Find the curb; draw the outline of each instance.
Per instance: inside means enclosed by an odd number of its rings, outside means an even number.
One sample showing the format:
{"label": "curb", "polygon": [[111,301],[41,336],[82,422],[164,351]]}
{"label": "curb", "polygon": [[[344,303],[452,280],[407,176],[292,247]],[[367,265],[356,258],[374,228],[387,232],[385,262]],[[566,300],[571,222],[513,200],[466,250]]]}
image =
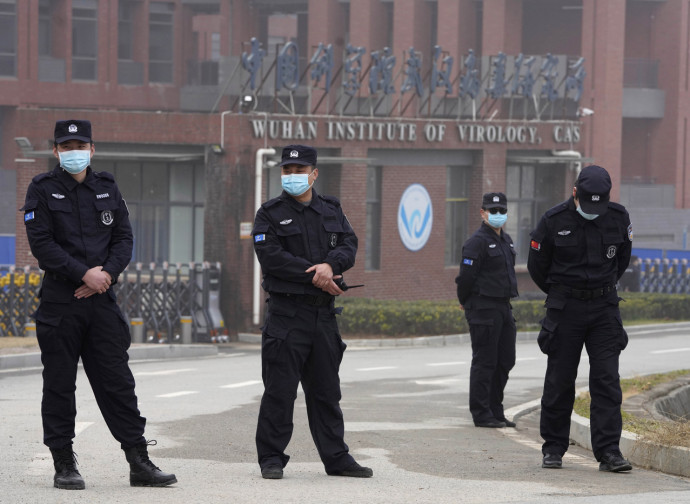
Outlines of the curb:
{"label": "curb", "polygon": [[[174,359],[213,356],[218,355],[218,348],[214,345],[190,345],[168,344],[142,344],[138,345],[133,345],[129,348],[128,353],[131,361],[151,360],[162,359]],[[40,351],[31,353],[4,355],[0,356],[0,370],[8,370],[38,368],[42,368],[41,357]]]}
{"label": "curb", "polygon": [[[656,470],[669,474],[690,477],[690,449],[683,447],[673,447],[658,445],[642,439],[636,434],[624,430],[621,435],[620,448],[630,462],[643,468]],[[592,450],[591,440],[590,423],[589,419],[582,417],[573,411],[571,418],[570,438],[574,443],[587,449]],[[541,399],[537,399],[505,410],[506,418],[513,420],[539,409],[541,404]],[[576,391],[576,396],[589,389],[584,388]]]}
{"label": "curb", "polygon": [[[408,337],[370,338],[361,339],[344,337],[344,342],[351,348],[380,348],[426,346],[451,346],[471,343],[469,332],[464,334],[429,336]],[[629,338],[636,337],[642,337],[648,334],[683,329],[690,331],[690,322],[680,322],[676,323],[624,326]],[[238,333],[238,342],[261,345],[261,333]],[[528,341],[536,341],[539,331],[519,331],[516,336],[517,341],[521,342]]]}

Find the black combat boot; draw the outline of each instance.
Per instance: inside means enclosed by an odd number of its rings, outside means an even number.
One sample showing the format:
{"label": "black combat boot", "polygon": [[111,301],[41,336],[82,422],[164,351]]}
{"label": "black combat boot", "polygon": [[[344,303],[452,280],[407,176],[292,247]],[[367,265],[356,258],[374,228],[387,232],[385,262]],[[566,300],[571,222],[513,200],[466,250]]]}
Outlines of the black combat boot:
{"label": "black combat boot", "polygon": [[54,488],[73,490],[81,490],[85,488],[85,483],[76,467],[76,455],[72,449],[71,444],[59,449],[50,448],[51,453],[54,461],[55,472],[54,479]]}
{"label": "black combat boot", "polygon": [[177,480],[174,474],[169,474],[163,472],[151,462],[148,455],[147,446],[156,444],[155,440],[147,441],[143,442],[131,448],[124,449],[126,458],[130,465],[130,486],[137,486],[161,487],[176,483]]}

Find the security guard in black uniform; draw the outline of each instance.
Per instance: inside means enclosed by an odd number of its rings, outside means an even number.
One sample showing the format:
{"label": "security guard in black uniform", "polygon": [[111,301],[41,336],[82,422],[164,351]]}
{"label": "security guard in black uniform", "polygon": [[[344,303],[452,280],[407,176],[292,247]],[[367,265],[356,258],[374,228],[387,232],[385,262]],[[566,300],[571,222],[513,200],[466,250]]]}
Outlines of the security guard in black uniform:
{"label": "security guard in black uniform", "polygon": [[504,391],[509,372],[515,364],[516,329],[509,298],[518,297],[517,282],[514,269],[516,252],[511,238],[502,228],[507,219],[507,200],[505,194],[493,192],[483,195],[481,212],[482,225],[463,245],[460,272],[456,279],[458,299],[469,324],[473,355],[470,373],[469,405],[475,426],[496,428],[515,427],[515,423],[505,418],[503,404]]}
{"label": "security guard in black uniform", "polygon": [[583,344],[587,350],[590,365],[589,390],[591,396],[590,421],[593,451],[602,471],[629,471],[633,466],[620,454],[619,443],[622,429],[621,408],[622,397],[619,373],[619,356],[629,340],[621,322],[616,284],[626,269],[630,260],[633,234],[628,212],[622,205],[609,201],[611,182],[608,172],[600,166],[591,165],[584,168],[578,176],[571,198],[547,211],[531,235],[528,269],[533,280],[548,295],[545,305],[547,310],[538,339],[541,350],[549,356],[541,405],[541,435],[544,440],[542,466],[546,468],[560,468],[569,443],[570,418],[575,396],[575,382]]}
{"label": "security guard in black uniform", "polygon": [[99,407],[112,434],[120,443],[130,467],[130,485],[135,486],[165,486],[176,482],[175,475],[163,473],[148,459],[147,442],[144,437],[145,419],[138,410],[134,378],[129,368],[127,350],[131,341],[128,326],[117,304],[112,286],[131,259],[133,242],[128,210],[111,173],[92,171],[89,165],[95,149],[92,139],[90,122],[85,120],[68,120],[55,123],[53,152],[59,163],[53,170],[36,176],[28,187],[24,208],[24,222],[31,251],[45,272],[39,294],[40,304],[34,315],[43,366],[43,396],[41,409],[45,443],[51,450],[55,467],[54,486],[63,489],[85,489],[85,484],[77,468],[72,446],[75,430],[76,403],[75,398],[77,367],[80,357]]}
{"label": "security guard in black uniform", "polygon": [[344,424],[339,402],[341,398],[339,367],[346,346],[340,336],[335,316],[342,309],[334,308],[334,297],[343,293],[338,284],[342,279],[342,274],[354,265],[358,241],[336,198],[318,195],[312,186],[318,175],[316,151],[310,146],[290,145],[283,149],[281,165],[283,194],[263,204],[257,212],[253,231],[254,247],[263,272],[263,287],[269,294],[267,314],[262,336],[262,374],[265,390],[261,401],[256,437],[259,464],[264,479],[280,479],[290,457],[284,453],[293,432],[293,410],[299,381],[304,391],[310,430],[327,474],[356,477],[372,477],[373,471],[356,463],[344,441]]}

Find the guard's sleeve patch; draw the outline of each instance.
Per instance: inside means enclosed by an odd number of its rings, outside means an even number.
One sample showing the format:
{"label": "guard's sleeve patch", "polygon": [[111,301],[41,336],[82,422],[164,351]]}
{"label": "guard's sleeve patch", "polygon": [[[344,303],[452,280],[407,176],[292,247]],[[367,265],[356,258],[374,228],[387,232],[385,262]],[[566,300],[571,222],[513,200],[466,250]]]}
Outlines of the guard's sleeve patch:
{"label": "guard's sleeve patch", "polygon": [[463,258],[463,264],[468,266],[472,266],[473,264],[473,259],[467,258]]}
{"label": "guard's sleeve patch", "polygon": [[257,243],[264,242],[266,239],[266,235],[262,233],[263,234],[256,234],[254,237],[254,242]]}
{"label": "guard's sleeve patch", "polygon": [[24,216],[24,220],[25,224],[26,224],[35,219],[35,211],[31,210],[33,211],[26,212]]}
{"label": "guard's sleeve patch", "polygon": [[633,233],[632,224],[630,224],[627,229],[627,232],[629,240],[630,241],[632,242],[633,240]]}
{"label": "guard's sleeve patch", "polygon": [[536,240],[532,239],[530,243],[530,245],[531,249],[537,251],[537,252],[540,251],[541,247],[541,243],[537,242]]}

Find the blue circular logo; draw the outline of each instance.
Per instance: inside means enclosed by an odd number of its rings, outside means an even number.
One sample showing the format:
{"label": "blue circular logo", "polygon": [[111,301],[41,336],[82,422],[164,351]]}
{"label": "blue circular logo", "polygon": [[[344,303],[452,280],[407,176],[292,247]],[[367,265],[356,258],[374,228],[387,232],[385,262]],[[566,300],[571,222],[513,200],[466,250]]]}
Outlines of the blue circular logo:
{"label": "blue circular logo", "polygon": [[401,239],[406,248],[412,251],[417,251],[424,247],[427,242],[431,232],[433,221],[433,212],[431,199],[426,189],[421,184],[411,184],[404,192],[400,200],[398,211],[398,228]]}

